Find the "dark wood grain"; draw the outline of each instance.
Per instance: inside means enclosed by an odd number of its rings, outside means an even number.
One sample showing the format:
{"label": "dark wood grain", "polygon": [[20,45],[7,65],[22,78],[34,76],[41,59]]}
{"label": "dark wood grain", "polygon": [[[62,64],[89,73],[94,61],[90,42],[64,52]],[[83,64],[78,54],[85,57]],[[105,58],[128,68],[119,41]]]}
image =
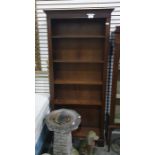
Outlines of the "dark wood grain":
{"label": "dark wood grain", "polygon": [[[109,44],[110,18],[112,9],[97,9],[93,10],[69,10],[49,11],[45,11],[47,15],[48,25],[49,59],[50,89],[50,93],[52,98],[51,103],[54,109],[67,108],[76,110],[82,117],[82,121],[79,129],[73,135],[81,137],[86,136],[90,130],[96,131],[103,140],[104,136],[104,122],[105,100],[106,87],[107,69],[107,62],[109,49],[108,44]],[[93,19],[88,19],[87,13],[94,13],[95,15]]]}

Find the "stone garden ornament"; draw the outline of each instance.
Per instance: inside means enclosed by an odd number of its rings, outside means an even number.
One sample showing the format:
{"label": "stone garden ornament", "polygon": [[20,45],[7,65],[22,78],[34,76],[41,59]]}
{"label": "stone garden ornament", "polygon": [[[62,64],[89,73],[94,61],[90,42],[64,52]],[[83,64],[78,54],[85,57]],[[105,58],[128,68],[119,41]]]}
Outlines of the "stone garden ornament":
{"label": "stone garden ornament", "polygon": [[72,137],[71,132],[74,130],[76,130],[81,122],[81,117],[77,112],[73,110],[63,109],[58,109],[60,110],[55,110],[50,113],[50,114],[46,116],[45,120],[48,128],[50,131],[54,131],[54,137],[53,154],[56,155],[72,155],[72,151],[74,154],[75,155],[79,155],[77,151],[76,150],[72,148]]}

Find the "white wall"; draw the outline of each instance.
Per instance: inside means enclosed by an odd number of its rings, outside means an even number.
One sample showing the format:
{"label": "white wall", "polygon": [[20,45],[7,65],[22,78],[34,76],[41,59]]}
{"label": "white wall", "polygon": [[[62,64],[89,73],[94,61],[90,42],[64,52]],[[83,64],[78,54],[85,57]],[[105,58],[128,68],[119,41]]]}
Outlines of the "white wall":
{"label": "white wall", "polygon": [[[110,30],[111,32],[115,30],[115,27],[120,25],[120,4],[119,0],[65,0],[59,0],[55,1],[51,0],[36,0],[36,8],[38,24],[39,32],[40,51],[41,57],[41,61],[42,71],[48,71],[48,54],[47,35],[47,28],[46,15],[43,10],[51,10],[70,9],[75,9],[100,8],[114,8],[114,10],[112,13],[111,22],[111,26]],[[36,93],[48,93],[49,91],[49,87],[48,76],[47,72],[42,73],[36,74],[36,90],[35,88]]]}

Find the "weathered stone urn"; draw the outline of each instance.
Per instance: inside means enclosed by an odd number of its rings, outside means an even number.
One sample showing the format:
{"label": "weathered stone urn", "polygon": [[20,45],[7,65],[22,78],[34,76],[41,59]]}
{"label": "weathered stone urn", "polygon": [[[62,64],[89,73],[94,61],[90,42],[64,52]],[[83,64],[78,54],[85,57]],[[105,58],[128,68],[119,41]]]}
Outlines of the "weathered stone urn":
{"label": "weathered stone urn", "polygon": [[56,155],[71,155],[72,147],[72,137],[71,132],[74,130],[76,130],[81,122],[81,117],[76,111],[72,110],[64,109],[59,109],[61,110],[56,110],[52,111],[48,116],[47,114],[46,120],[45,118],[47,126],[50,131],[54,131],[54,137],[53,154]]}

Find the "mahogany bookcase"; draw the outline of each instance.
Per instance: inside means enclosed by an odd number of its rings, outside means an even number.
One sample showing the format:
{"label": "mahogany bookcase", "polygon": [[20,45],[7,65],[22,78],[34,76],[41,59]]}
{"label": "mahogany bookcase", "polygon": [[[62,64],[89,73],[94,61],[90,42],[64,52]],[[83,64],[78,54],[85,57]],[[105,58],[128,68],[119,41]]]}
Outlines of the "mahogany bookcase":
{"label": "mahogany bookcase", "polygon": [[105,104],[106,87],[107,73],[107,64],[109,48],[109,37],[110,27],[111,13],[113,9],[91,9],[86,10],[69,10],[49,11],[45,11],[47,15],[48,35],[49,63],[49,73],[51,102],[51,110],[56,109],[64,108],[73,109],[77,111],[82,117],[82,121],[80,126],[77,131],[73,132],[73,136],[81,137],[85,137],[90,130],[94,130],[102,138],[104,138],[104,126]]}

